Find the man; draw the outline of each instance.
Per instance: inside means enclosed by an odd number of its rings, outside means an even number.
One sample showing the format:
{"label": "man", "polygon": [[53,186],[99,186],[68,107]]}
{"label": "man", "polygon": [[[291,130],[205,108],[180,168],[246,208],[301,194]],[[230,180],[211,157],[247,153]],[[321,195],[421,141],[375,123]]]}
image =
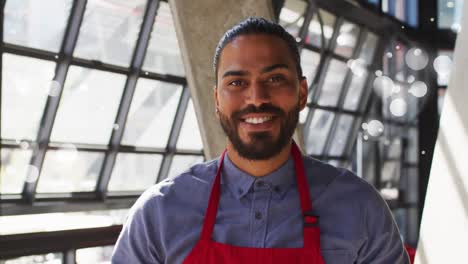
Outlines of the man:
{"label": "man", "polygon": [[294,38],[278,25],[259,18],[249,18],[230,29],[221,39],[216,50],[214,61],[216,81],[214,92],[217,116],[229,140],[225,153],[218,159],[194,166],[177,177],[165,180],[146,191],[132,208],[115,248],[112,263],[340,263],[373,263],[384,264],[409,263],[399,232],[386,204],[374,188],[363,180],[344,169],[338,169],[309,157],[302,156],[292,139],[300,111],[306,106],[308,85],[302,74],[298,50]]}

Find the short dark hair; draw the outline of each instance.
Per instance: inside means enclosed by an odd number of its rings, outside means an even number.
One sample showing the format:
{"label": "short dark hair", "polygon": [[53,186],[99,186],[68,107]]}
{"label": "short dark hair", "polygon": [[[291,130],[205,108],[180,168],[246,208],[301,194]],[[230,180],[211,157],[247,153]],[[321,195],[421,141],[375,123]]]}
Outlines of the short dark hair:
{"label": "short dark hair", "polygon": [[233,41],[237,37],[242,35],[257,34],[265,34],[275,36],[285,41],[294,60],[299,79],[303,78],[301,65],[300,62],[300,56],[297,43],[294,37],[290,34],[280,25],[267,20],[263,18],[254,17],[250,17],[235,25],[224,34],[217,45],[213,61],[213,66],[215,73],[216,83],[217,81],[217,74],[220,56],[222,51],[226,45]]}

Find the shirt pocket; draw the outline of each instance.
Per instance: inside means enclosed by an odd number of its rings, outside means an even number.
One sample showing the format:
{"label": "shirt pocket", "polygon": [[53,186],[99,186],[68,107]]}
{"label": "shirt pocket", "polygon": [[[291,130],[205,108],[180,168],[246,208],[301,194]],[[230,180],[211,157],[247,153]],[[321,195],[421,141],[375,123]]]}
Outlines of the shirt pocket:
{"label": "shirt pocket", "polygon": [[352,254],[349,250],[343,249],[328,249],[324,250],[321,250],[322,256],[326,264],[350,264],[354,263],[354,260]]}

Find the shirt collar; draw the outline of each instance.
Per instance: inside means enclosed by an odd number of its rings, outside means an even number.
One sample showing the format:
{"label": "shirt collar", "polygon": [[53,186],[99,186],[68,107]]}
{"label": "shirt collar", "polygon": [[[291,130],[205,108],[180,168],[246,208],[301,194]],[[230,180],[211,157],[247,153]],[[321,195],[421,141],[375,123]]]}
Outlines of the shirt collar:
{"label": "shirt collar", "polygon": [[223,164],[221,182],[221,184],[226,184],[228,188],[237,199],[241,198],[249,192],[251,188],[261,188],[254,185],[260,182],[264,182],[262,188],[269,188],[272,192],[274,197],[281,200],[290,188],[295,184],[296,180],[294,165],[292,155],[281,167],[267,175],[260,177],[252,176],[238,168],[229,158],[228,154],[226,153]]}

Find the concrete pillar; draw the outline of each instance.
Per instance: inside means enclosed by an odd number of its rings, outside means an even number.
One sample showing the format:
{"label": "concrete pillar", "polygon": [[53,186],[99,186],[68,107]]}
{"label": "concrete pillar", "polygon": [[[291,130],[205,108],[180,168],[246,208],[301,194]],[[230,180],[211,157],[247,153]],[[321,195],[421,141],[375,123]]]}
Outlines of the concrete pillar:
{"label": "concrete pillar", "polygon": [[206,159],[216,158],[226,146],[226,137],[215,114],[215,107],[213,93],[213,88],[215,83],[212,65],[212,61],[216,45],[225,31],[241,20],[250,16],[262,17],[273,20],[272,0],[266,0],[174,0],[170,0],[175,25],[189,86],[201,133]]}
{"label": "concrete pillar", "polygon": [[[422,264],[455,263],[466,263],[468,256],[468,200],[468,106],[465,102],[468,98],[468,18],[464,16],[461,33],[459,33],[454,54],[454,61],[451,78],[445,98],[440,124],[427,191],[420,232],[420,236],[415,263]],[[468,5],[465,4],[463,14],[468,14]]]}

